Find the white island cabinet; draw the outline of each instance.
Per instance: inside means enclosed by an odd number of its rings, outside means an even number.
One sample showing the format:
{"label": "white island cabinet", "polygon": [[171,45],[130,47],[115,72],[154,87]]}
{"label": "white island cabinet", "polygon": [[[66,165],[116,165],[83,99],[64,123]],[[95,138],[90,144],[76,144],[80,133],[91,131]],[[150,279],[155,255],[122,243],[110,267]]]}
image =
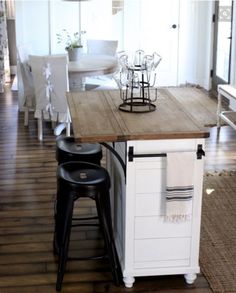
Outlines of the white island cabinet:
{"label": "white island cabinet", "polygon": [[[113,223],[116,245],[118,252],[122,270],[125,286],[132,288],[135,277],[160,275],[183,274],[188,284],[193,283],[200,269],[198,264],[200,231],[203,170],[204,159],[203,154],[205,138],[209,136],[209,132],[198,124],[173,96],[163,96],[155,101],[156,111],[145,113],[129,113],[118,110],[121,103],[119,91],[86,91],[84,92],[75,92],[67,94],[75,139],[79,142],[105,142],[108,149],[107,156],[107,166],[109,170],[112,183],[111,187],[113,215]],[[194,192],[193,196],[191,220],[177,223],[165,221],[166,160],[166,155],[172,152],[191,152],[197,155],[193,165],[194,183]]]}
{"label": "white island cabinet", "polygon": [[[110,162],[110,169],[112,181],[112,189],[114,209],[114,229],[117,248],[123,272],[124,282],[126,287],[132,287],[134,282],[134,277],[143,276],[159,275],[184,274],[187,283],[192,284],[200,270],[198,265],[200,232],[202,191],[203,165],[204,158],[197,159],[197,152],[199,144],[204,148],[204,139],[191,139],[177,140],[173,140],[129,141],[126,143],[116,143],[114,147],[126,163],[126,179],[119,162],[113,156],[109,156]],[[129,153],[130,147],[133,147],[134,154],[165,154],[169,152],[192,152],[196,153],[196,159],[194,169],[194,190],[192,214],[191,220],[177,223],[169,222],[165,220],[165,199],[166,177],[166,157],[142,156],[129,161]]]}

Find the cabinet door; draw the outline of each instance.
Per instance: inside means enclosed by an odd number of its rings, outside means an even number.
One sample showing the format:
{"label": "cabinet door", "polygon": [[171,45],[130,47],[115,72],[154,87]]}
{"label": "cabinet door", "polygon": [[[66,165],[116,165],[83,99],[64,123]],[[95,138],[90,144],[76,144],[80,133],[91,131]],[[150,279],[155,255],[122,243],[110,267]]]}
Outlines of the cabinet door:
{"label": "cabinet door", "polygon": [[[141,155],[141,157],[134,157],[132,161],[127,162],[126,214],[126,229],[128,233],[125,238],[129,247],[125,247],[132,253],[132,248],[134,252],[133,264],[135,268],[184,267],[189,267],[198,263],[198,256],[200,221],[201,196],[203,160],[197,160],[197,154],[194,171],[194,191],[192,220],[179,223],[165,221],[165,214],[166,166],[166,156],[157,157],[154,155],[170,152],[191,152],[196,153],[199,142],[204,143],[198,140],[173,140],[169,141],[163,140],[161,141],[151,141],[129,142],[127,152],[129,152],[129,146],[132,146],[135,154]],[[146,158],[146,154],[154,156]]]}
{"label": "cabinet door", "polygon": [[152,266],[156,262],[156,267],[163,266],[161,267],[181,265],[183,264],[188,265],[190,261],[191,225],[191,221],[180,223],[172,223],[165,221],[165,199],[166,177],[166,157],[162,157],[160,158],[154,158],[148,160],[144,158],[135,160],[133,168],[135,169],[134,172],[135,205],[134,222],[134,260],[135,266],[139,266],[141,262],[145,267],[149,262]]}

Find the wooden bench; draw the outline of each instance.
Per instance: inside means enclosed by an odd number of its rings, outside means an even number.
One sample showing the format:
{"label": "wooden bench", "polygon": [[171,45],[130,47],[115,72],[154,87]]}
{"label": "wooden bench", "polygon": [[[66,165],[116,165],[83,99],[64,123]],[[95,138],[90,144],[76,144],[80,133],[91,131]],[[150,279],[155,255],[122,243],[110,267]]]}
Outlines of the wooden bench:
{"label": "wooden bench", "polygon": [[[218,85],[218,99],[217,118],[217,127],[220,128],[221,126],[221,120],[223,120],[234,129],[236,130],[236,86],[226,84],[228,85]],[[229,107],[231,109],[226,111],[222,109],[222,100],[223,96],[229,100]]]}

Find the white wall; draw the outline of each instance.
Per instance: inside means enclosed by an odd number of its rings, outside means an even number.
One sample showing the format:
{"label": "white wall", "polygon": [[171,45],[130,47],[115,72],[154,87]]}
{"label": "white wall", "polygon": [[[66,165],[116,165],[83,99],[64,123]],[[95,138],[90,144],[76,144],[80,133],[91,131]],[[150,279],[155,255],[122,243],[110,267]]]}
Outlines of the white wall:
{"label": "white wall", "polygon": [[16,15],[16,40],[17,46],[25,45],[28,44],[32,44],[33,53],[38,54],[48,54],[49,50],[49,32],[48,5],[48,1],[44,1],[26,0],[28,1],[20,0],[15,1]]}
{"label": "white wall", "polygon": [[196,42],[197,41],[196,36],[196,27],[198,23],[196,11],[197,11],[197,4],[191,1],[180,0],[180,12],[179,35],[179,55],[178,78],[178,84],[195,83],[196,79],[195,73],[196,69],[196,63],[195,61],[197,57]]}
{"label": "white wall", "polygon": [[180,0],[180,23],[179,46],[179,67],[178,71],[179,81],[178,79],[179,84],[185,84],[187,83],[200,85],[201,86],[208,90],[211,86],[210,77],[212,47],[212,5],[213,1],[192,1]]}
{"label": "white wall", "polygon": [[51,32],[50,30],[51,46],[51,51],[50,53],[54,54],[61,53],[65,53],[65,45],[66,44],[62,43],[59,44],[57,38],[57,34],[61,34],[63,30],[64,29],[65,29],[70,33],[78,32],[79,30],[79,3],[77,2],[73,2],[58,0],[52,0],[54,1],[49,1],[49,5],[48,7],[50,10],[50,26]]}
{"label": "white wall", "polygon": [[[212,18],[212,1],[180,0],[179,45],[176,49],[178,54],[178,73],[176,79],[176,85],[187,84],[185,83],[197,84],[207,89],[211,88],[209,75],[211,64],[212,28],[211,20]],[[46,1],[48,0],[17,0],[15,4],[16,6],[16,27],[17,45],[26,44],[32,44],[32,54],[38,54],[59,53],[64,50],[63,45],[58,45],[56,41],[56,34],[63,28],[74,31],[78,29],[78,3],[68,2],[64,2],[60,0]],[[104,19],[104,28],[100,28],[96,23],[96,19],[91,22],[87,21],[88,34],[86,37],[100,36],[103,31],[103,38],[115,33],[108,27],[105,30],[106,22]],[[94,0],[82,3],[84,12],[81,18],[95,17],[96,13],[96,9],[90,14],[91,8],[93,3],[101,3],[100,0]],[[125,36],[129,36],[128,31],[136,33],[139,29],[134,21],[132,21],[124,15],[124,26]],[[125,4],[132,6],[133,17],[139,18],[139,11],[135,11],[135,2],[140,0],[128,1]],[[130,47],[134,49],[139,48],[140,42],[134,38]],[[120,44],[124,45],[131,40],[128,37],[121,40]],[[111,0],[102,0],[105,4]],[[118,35],[123,29],[122,27],[120,32],[115,32]],[[96,33],[93,35],[93,29]],[[51,43],[48,42],[51,37]],[[119,50],[123,49],[120,46]]]}
{"label": "white wall", "polygon": [[[39,54],[60,53],[64,52],[65,43],[58,44],[56,34],[61,33],[64,28],[71,34],[79,31],[79,2],[56,0],[16,0],[15,4],[16,12],[16,29],[17,45],[32,44],[32,54]],[[119,33],[116,29],[120,24],[121,16],[112,17],[109,13],[112,9],[112,4],[111,0],[93,0],[93,1],[80,2],[82,17],[82,30],[86,30],[86,34],[82,37],[85,45],[87,38],[111,39],[117,39]],[[116,24],[113,29],[112,25],[108,25],[113,22]]]}
{"label": "white wall", "polygon": [[213,36],[213,24],[212,19],[213,11],[213,7],[212,5],[213,1],[198,1],[198,15],[199,19],[197,31],[197,48],[196,71],[196,81],[198,81],[199,85],[203,87],[208,90],[211,88],[211,84],[210,71],[212,67],[212,62],[211,58],[212,54]]}

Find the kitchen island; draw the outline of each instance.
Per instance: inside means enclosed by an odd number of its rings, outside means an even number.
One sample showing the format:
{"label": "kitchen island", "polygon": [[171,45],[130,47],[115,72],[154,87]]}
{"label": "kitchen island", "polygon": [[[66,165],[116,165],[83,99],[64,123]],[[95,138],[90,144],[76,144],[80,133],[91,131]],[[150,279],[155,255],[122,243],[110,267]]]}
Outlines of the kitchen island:
{"label": "kitchen island", "polygon": [[[200,270],[198,262],[200,234],[204,153],[205,138],[210,135],[205,129],[201,128],[188,112],[184,110],[174,97],[166,96],[157,97],[156,106],[156,111],[147,113],[129,113],[118,110],[121,103],[119,91],[87,91],[83,92],[71,92],[67,94],[75,139],[79,142],[97,142],[106,143],[111,152],[107,152],[107,166],[112,180],[113,224],[116,244],[122,269],[125,287],[133,287],[134,277],[159,275],[184,274],[187,283],[192,284]],[[190,152],[195,154],[194,171],[194,190],[191,220],[180,222],[169,222],[165,220],[166,159],[167,153]]]}

